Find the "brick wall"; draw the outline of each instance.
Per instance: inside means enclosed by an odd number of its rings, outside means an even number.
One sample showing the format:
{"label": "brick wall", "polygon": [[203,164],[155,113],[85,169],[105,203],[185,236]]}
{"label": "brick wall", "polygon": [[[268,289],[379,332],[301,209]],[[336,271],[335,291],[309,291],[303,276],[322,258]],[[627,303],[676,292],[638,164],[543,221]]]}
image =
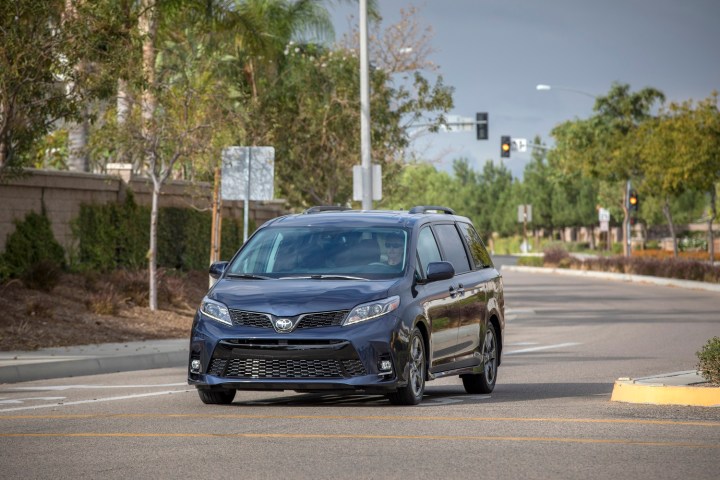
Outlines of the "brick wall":
{"label": "brick wall", "polygon": [[[7,238],[15,229],[14,220],[22,220],[29,211],[40,212],[43,204],[51,223],[55,237],[66,250],[73,243],[70,223],[78,214],[81,204],[102,204],[121,201],[125,198],[127,190],[131,190],[138,205],[151,205],[152,183],[149,179],[135,178],[126,183],[117,176],[74,172],[37,170],[28,169],[26,176],[4,183],[0,183],[0,252],[4,251]],[[160,206],[203,209],[209,210],[211,206],[212,185],[208,183],[194,184],[176,181],[164,184],[160,199]],[[283,200],[263,202],[250,202],[249,218],[258,226],[270,219],[287,213]],[[223,218],[236,218],[242,222],[244,208],[243,201],[223,201]]]}

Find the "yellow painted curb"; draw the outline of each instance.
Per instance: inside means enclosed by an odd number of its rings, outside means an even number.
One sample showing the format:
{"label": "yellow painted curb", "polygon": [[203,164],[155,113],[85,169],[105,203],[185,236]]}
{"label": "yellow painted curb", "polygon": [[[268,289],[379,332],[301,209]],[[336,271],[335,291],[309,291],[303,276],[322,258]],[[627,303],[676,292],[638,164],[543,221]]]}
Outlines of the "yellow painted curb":
{"label": "yellow painted curb", "polygon": [[630,403],[664,405],[678,405],[693,406],[720,407],[720,387],[666,386],[668,385],[634,383],[633,381],[617,380],[614,385],[611,401]]}

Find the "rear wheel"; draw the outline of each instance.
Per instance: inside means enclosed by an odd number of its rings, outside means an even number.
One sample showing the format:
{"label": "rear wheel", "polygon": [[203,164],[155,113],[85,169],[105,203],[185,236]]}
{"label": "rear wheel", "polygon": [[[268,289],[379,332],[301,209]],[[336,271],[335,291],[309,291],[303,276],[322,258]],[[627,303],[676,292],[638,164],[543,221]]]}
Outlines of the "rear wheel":
{"label": "rear wheel", "polygon": [[472,394],[487,394],[492,392],[496,382],[498,363],[498,344],[495,329],[491,322],[486,331],[483,347],[483,373],[477,374],[466,374],[461,376],[466,392]]}
{"label": "rear wheel", "polygon": [[424,391],[426,372],[426,359],[425,348],[423,338],[419,329],[415,328],[412,334],[410,344],[410,354],[408,384],[404,387],[400,387],[397,391],[387,395],[391,403],[395,405],[416,405],[420,403],[422,399]]}
{"label": "rear wheel", "polygon": [[231,404],[235,396],[236,392],[235,390],[205,390],[199,389],[198,392],[199,396],[203,403],[208,404],[220,404],[224,405]]}

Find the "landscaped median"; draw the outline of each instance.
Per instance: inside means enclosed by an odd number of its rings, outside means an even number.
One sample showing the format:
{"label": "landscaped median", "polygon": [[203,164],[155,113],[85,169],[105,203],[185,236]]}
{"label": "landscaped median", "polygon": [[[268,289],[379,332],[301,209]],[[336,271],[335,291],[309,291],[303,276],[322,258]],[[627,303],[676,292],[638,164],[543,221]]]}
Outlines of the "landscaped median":
{"label": "landscaped median", "polygon": [[710,386],[697,371],[686,371],[635,379],[625,378],[620,378],[615,383],[610,401],[641,404],[668,405],[700,406],[707,407],[720,407],[720,386]]}
{"label": "landscaped median", "polygon": [[648,283],[658,285],[672,286],[693,289],[720,292],[720,284],[689,280],[683,280],[671,278],[632,274],[585,270],[576,270],[565,268],[514,266],[506,265],[501,268],[501,271],[509,271],[533,273],[554,273],[573,276],[581,276],[611,280],[642,283]]}

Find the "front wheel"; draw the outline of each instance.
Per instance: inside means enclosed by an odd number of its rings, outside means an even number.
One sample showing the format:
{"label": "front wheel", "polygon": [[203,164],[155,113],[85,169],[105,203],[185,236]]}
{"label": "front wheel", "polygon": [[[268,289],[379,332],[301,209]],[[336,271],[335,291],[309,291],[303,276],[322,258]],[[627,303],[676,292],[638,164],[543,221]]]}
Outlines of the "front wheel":
{"label": "front wheel", "polygon": [[486,332],[483,347],[483,373],[477,374],[466,374],[461,376],[466,392],[472,394],[488,394],[492,392],[496,383],[498,363],[498,344],[495,329],[492,323],[489,323]]}
{"label": "front wheel", "polygon": [[198,389],[198,393],[201,400],[204,404],[213,404],[226,405],[231,404],[235,396],[236,392],[235,390],[206,390]]}
{"label": "front wheel", "polygon": [[410,354],[408,384],[404,387],[400,387],[397,391],[387,395],[391,403],[395,405],[416,405],[420,403],[422,399],[424,391],[426,372],[426,360],[425,347],[422,335],[419,329],[415,328],[412,334],[410,344]]}

